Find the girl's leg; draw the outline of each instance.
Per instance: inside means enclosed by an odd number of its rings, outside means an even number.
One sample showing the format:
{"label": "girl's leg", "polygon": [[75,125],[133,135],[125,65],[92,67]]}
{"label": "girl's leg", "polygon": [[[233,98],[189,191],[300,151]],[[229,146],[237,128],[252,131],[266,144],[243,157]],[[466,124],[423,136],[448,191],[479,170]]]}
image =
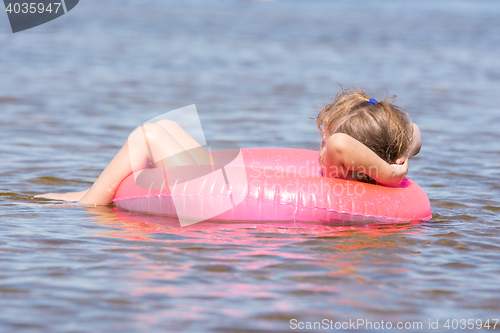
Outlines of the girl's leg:
{"label": "girl's leg", "polygon": [[[104,170],[89,190],[79,192],[62,194],[46,194],[38,196],[47,198],[78,202],[83,205],[105,205],[110,204],[119,185],[125,178],[133,172],[144,168],[149,164],[158,167],[165,165],[184,165],[201,164],[207,161],[208,155],[198,151],[199,144],[185,132],[175,122],[161,121],[156,124],[147,124],[133,132],[125,144]],[[192,154],[186,153],[187,149]]]}
{"label": "girl's leg", "polygon": [[177,141],[184,149],[186,153],[190,155],[193,160],[199,165],[210,165],[211,161],[209,153],[195,140],[186,132],[176,122],[168,120],[161,120],[155,123],[161,126],[167,130]]}

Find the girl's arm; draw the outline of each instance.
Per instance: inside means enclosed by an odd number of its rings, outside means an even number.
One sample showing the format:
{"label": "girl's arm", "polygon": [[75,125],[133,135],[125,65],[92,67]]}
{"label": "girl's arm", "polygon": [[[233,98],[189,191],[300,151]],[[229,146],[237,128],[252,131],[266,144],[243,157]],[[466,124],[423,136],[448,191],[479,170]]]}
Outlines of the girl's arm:
{"label": "girl's arm", "polygon": [[409,157],[413,156],[418,154],[421,148],[421,133],[419,128],[418,125],[417,125],[413,123],[413,135],[412,146],[410,150],[409,151]]}
{"label": "girl's arm", "polygon": [[420,148],[422,147],[422,136],[420,133],[420,129],[417,124],[413,124],[413,137],[411,142],[412,142],[411,146],[407,153],[396,161],[396,164],[401,164],[404,160],[416,155],[420,152]]}
{"label": "girl's arm", "polygon": [[329,138],[326,145],[323,174],[329,177],[333,177],[346,178],[349,171],[356,171],[364,173],[374,179],[379,183],[389,186],[398,186],[407,174],[409,163],[407,158],[399,164],[390,164],[386,162],[370,149],[360,142],[346,134],[342,133],[336,133]]}
{"label": "girl's arm", "polygon": [[396,161],[396,164],[403,164],[404,161],[409,158],[418,154],[421,148],[421,133],[419,128],[418,125],[417,125],[413,123],[413,131],[412,144],[407,153]]}

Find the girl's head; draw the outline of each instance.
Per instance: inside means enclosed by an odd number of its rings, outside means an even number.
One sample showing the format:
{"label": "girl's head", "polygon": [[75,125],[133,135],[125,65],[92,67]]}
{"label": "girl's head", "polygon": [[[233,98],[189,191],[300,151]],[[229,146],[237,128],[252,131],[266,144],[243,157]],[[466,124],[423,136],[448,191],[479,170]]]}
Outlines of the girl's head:
{"label": "girl's head", "polygon": [[396,96],[380,101],[370,103],[370,98],[366,92],[360,89],[342,89],[336,96],[333,103],[326,105],[320,112],[317,118],[317,123],[322,141],[320,151],[320,163],[323,164],[326,143],[330,136],[336,133],[344,133],[363,143],[389,164],[393,164],[410,148],[413,132],[412,120],[404,109],[390,103]]}

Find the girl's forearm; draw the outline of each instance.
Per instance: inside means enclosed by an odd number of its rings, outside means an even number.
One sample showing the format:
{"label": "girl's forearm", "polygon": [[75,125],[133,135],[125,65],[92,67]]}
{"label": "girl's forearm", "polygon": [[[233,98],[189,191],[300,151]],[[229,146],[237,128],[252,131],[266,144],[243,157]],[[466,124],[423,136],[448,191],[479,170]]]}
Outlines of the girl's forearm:
{"label": "girl's forearm", "polygon": [[391,165],[386,162],[370,149],[360,142],[346,134],[340,133],[336,133],[329,138],[326,149],[324,162],[327,176],[335,177],[334,172],[338,172],[339,168],[361,172],[366,174],[381,184],[389,186],[396,186],[406,177],[407,165]]}

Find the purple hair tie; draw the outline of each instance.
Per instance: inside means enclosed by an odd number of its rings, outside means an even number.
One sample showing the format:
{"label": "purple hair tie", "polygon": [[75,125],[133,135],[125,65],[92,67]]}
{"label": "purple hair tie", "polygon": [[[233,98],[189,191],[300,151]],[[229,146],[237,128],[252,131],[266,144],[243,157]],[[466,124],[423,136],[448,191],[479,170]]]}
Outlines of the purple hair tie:
{"label": "purple hair tie", "polygon": [[371,105],[375,105],[377,102],[378,101],[373,98],[370,98],[369,102]]}

